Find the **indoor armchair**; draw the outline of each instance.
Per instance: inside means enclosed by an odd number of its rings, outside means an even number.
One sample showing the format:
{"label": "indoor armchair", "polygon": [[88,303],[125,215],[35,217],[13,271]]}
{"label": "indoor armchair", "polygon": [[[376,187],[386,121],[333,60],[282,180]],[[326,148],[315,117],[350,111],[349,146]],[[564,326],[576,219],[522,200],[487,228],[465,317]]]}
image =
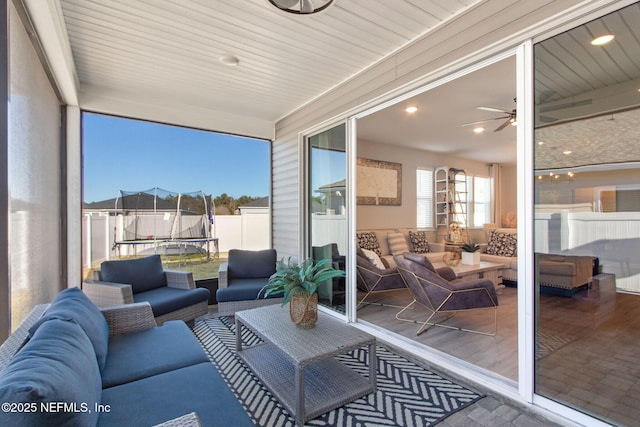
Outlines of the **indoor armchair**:
{"label": "indoor armchair", "polygon": [[164,270],[159,255],[153,255],[148,257],[124,260],[105,261],[101,265],[101,269],[95,272],[96,280],[83,283],[83,292],[99,307],[106,307],[137,302],[148,302],[151,306],[157,324],[161,325],[168,320],[182,320],[192,326],[196,317],[206,314],[208,309],[209,290],[197,288],[191,272]]}
{"label": "indoor armchair", "polygon": [[406,286],[399,273],[396,267],[380,268],[370,261],[358,251],[356,264],[357,280],[357,288],[366,293],[359,301],[357,306],[359,309],[362,305],[374,303],[368,300],[371,296],[381,293],[395,290],[406,289]]}
{"label": "indoor armchair", "polygon": [[[395,257],[398,270],[410,291],[414,300],[395,315],[398,320],[413,322],[421,325],[415,335],[419,335],[431,326],[438,326],[486,335],[495,335],[497,330],[497,313],[498,301],[494,285],[490,280],[482,279],[475,280],[451,279],[456,276],[453,272],[447,273],[443,270],[439,270],[448,277],[444,277],[437,272],[426,258],[410,254]],[[457,311],[481,310],[493,310],[494,317],[493,328],[492,332],[487,332],[441,324],[431,320],[438,314],[443,313],[449,314],[444,320],[451,318]],[[418,321],[402,317],[403,313],[416,304],[424,307],[432,313],[423,321]]]}

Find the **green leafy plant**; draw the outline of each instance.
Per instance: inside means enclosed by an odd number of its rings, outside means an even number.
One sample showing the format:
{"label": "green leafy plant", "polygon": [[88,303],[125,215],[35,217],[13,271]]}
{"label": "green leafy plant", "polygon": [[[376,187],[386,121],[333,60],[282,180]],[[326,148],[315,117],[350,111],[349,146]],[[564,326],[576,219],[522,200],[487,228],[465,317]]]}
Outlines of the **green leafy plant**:
{"label": "green leafy plant", "polygon": [[316,292],[318,286],[328,280],[339,277],[346,276],[344,271],[333,268],[330,259],[323,259],[314,264],[314,260],[310,258],[305,260],[300,264],[291,261],[290,256],[285,263],[284,258],[277,262],[276,271],[271,277],[268,282],[261,290],[259,294],[265,298],[274,294],[283,293],[283,300],[282,305],[287,304],[295,294],[306,291],[310,295]]}
{"label": "green leafy plant", "polygon": [[470,242],[462,245],[461,248],[463,251],[472,253],[477,251],[480,249],[480,245],[476,243],[472,243]]}

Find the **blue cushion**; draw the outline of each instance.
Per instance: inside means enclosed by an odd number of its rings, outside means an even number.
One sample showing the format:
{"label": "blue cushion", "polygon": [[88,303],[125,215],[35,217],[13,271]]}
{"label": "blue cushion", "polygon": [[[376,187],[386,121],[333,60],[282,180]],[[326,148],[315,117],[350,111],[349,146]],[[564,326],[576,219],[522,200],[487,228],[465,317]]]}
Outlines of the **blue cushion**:
{"label": "blue cushion", "polygon": [[[229,282],[228,288],[219,288],[216,292],[216,298],[218,302],[239,301],[243,301],[257,299],[262,299],[265,295],[258,295],[259,291],[267,284],[269,278],[255,278],[251,279],[235,279]],[[274,294],[269,296],[269,298],[275,298],[282,297],[282,294]]]}
{"label": "blue cushion", "polygon": [[[94,409],[96,404],[101,402],[101,377],[92,344],[79,325],[72,321],[57,319],[50,319],[42,324],[35,332],[33,336],[0,374],[0,402],[8,402],[37,405],[37,411],[16,413],[0,411],[0,425],[5,426],[88,426],[97,424],[98,415]],[[48,412],[40,409],[40,402],[63,402],[74,406]]]}
{"label": "blue cushion", "polygon": [[74,320],[79,325],[90,340],[93,346],[97,362],[101,371],[104,368],[107,355],[107,351],[109,336],[109,331],[107,322],[103,315],[100,311],[79,288],[75,287],[66,289],[59,293],[44,314],[42,318],[31,327],[28,335],[33,336],[35,331],[45,322],[52,319]]}
{"label": "blue cushion", "polygon": [[198,303],[204,301],[208,301],[210,293],[206,288],[198,288],[191,290],[167,287],[162,287],[134,294],[134,302],[148,302],[151,306],[153,313],[155,317],[163,315]]}
{"label": "blue cushion", "polygon": [[240,278],[256,278],[269,277],[276,272],[276,263],[277,261],[275,249],[269,249],[257,251],[231,249],[228,253],[228,269],[229,279]]}
{"label": "blue cushion", "polygon": [[102,372],[102,387],[106,388],[122,384],[175,369],[208,361],[206,354],[184,322],[180,321],[167,321],[160,327],[152,328],[139,332],[112,336],[109,343],[109,351],[105,368]]}
{"label": "blue cushion", "polygon": [[132,293],[137,293],[161,287],[166,286],[166,281],[160,256],[158,255],[153,255],[148,257],[126,260],[105,261],[101,263],[101,280],[109,282],[128,284],[132,286]]}
{"label": "blue cushion", "polygon": [[200,418],[203,426],[231,426],[235,427],[254,426],[254,424],[212,363],[205,362],[103,390],[102,403],[110,405],[110,413],[101,413],[98,422],[98,426],[144,426],[157,424],[195,411]]}

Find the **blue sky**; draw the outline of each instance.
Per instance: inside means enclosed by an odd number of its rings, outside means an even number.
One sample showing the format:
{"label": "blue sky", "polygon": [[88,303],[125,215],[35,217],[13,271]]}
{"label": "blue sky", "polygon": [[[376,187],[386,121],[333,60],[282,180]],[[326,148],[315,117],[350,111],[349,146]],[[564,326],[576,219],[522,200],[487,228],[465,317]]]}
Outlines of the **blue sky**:
{"label": "blue sky", "polygon": [[84,162],[84,202],[91,202],[115,198],[120,190],[139,191],[157,187],[174,192],[192,192],[201,190],[215,197],[224,193],[236,198],[244,195],[258,197],[269,195],[269,153],[270,143],[266,141],[114,117],[85,113],[83,122]]}

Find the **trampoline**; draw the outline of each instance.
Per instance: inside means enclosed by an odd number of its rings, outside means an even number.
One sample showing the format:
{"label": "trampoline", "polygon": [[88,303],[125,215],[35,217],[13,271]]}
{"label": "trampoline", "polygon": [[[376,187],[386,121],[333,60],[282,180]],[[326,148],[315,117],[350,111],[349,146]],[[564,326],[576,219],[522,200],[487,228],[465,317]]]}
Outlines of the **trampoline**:
{"label": "trampoline", "polygon": [[210,195],[205,195],[203,191],[184,193],[167,191],[156,187],[149,190],[135,192],[120,190],[115,202],[115,215],[117,222],[114,231],[114,244],[119,256],[128,255],[138,255],[138,252],[150,252],[168,255],[174,254],[181,256],[196,252],[206,253],[208,259],[219,256],[218,243],[215,231],[215,207]]}

